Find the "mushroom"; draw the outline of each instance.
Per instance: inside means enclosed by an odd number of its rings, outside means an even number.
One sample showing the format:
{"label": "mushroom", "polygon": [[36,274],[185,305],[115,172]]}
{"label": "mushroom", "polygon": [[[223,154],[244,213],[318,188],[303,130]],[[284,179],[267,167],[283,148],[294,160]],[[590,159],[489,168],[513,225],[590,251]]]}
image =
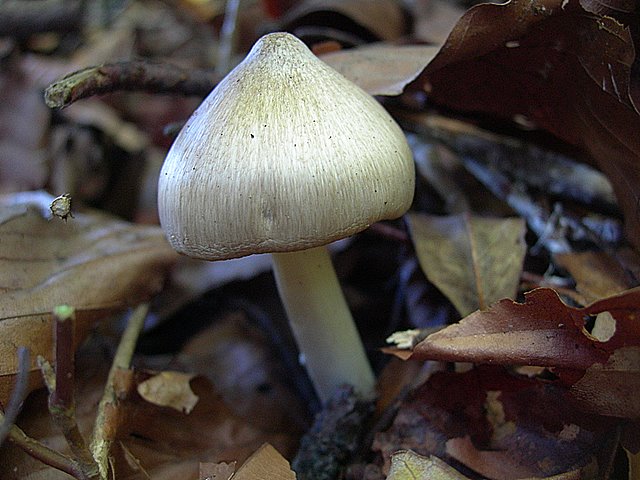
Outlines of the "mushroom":
{"label": "mushroom", "polygon": [[385,109],[372,97],[318,59],[300,40],[287,33],[272,33],[260,38],[245,59],[219,83],[192,115],[173,143],[160,173],[158,195],[160,222],[173,248],[188,256],[208,260],[223,260],[259,253],[272,253],[276,282],[306,369],[322,401],[326,401],[340,384],[351,384],[363,398],[374,395],[375,379],[325,245],[366,229],[373,222],[400,217],[412,203],[415,176],[412,155],[402,131]]}

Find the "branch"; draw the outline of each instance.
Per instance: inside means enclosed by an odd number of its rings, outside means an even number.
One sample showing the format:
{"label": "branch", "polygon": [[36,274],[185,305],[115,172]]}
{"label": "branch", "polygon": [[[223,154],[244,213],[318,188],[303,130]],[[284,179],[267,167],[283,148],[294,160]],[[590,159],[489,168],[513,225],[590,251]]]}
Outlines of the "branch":
{"label": "branch", "polygon": [[50,366],[43,361],[41,366],[49,392],[49,410],[56,424],[62,432],[80,468],[88,479],[99,479],[98,467],[81,433],[76,420],[75,397],[75,310],[71,307],[63,305],[55,307],[53,311],[55,335],[55,378],[52,382],[49,372]]}
{"label": "branch", "polygon": [[133,311],[114,357],[103,395],[98,407],[98,411],[91,443],[91,450],[100,470],[101,478],[106,479],[108,470],[110,448],[117,434],[117,397],[114,383],[117,372],[129,369],[131,361],[139,335],[142,329],[149,308],[149,304],[142,304]]}
{"label": "branch", "polygon": [[[8,434],[8,439],[15,444],[29,455],[45,464],[64,472],[80,480],[89,480],[84,474],[74,460],[44,445],[38,441],[28,436],[18,426],[12,425]],[[0,420],[4,420],[4,415],[0,412]]]}
{"label": "branch", "polygon": [[119,91],[144,91],[158,93],[176,93],[184,95],[206,96],[218,82],[219,78],[213,71],[203,70],[189,70],[171,64],[151,63],[143,61],[131,61],[106,64],[90,67],[74,72],[51,84],[45,91],[45,103],[51,108],[63,108],[78,100],[97,95]]}

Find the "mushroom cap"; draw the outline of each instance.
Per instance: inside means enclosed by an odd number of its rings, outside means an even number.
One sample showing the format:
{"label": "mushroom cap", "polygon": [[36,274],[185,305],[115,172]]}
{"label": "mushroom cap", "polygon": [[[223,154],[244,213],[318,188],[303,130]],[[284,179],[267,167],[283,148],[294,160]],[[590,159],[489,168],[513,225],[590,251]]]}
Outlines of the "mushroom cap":
{"label": "mushroom cap", "polygon": [[285,252],[307,249],[358,233],[376,221],[400,217],[409,207],[413,199],[415,176],[412,155],[403,132],[392,118],[376,100],[320,60],[298,39],[287,33],[273,33],[260,38],[245,59],[219,83],[192,115],[172,145],[160,173],[158,199],[160,221],[173,248],[188,256],[209,260],[236,258],[256,253]]}

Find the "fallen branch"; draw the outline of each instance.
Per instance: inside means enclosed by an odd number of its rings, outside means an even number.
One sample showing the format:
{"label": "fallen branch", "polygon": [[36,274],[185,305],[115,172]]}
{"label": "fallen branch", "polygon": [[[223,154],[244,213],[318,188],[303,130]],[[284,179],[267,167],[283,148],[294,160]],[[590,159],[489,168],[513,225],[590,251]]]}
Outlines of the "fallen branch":
{"label": "fallen branch", "polygon": [[176,93],[184,95],[193,95],[203,97],[209,93],[217,83],[219,78],[216,74],[208,70],[189,70],[171,64],[153,63],[142,61],[131,61],[106,64],[86,68],[69,74],[49,86],[45,92],[45,103],[51,108],[63,108],[78,100],[98,95],[119,91],[144,91],[156,93]]}

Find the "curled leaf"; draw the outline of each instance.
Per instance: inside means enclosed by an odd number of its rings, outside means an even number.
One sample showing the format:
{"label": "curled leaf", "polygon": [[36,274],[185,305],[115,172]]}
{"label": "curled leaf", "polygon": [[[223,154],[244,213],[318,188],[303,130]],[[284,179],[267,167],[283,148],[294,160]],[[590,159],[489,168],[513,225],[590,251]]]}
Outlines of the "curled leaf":
{"label": "curled leaf", "polygon": [[190,385],[190,381],[195,375],[181,372],[169,371],[164,371],[142,382],[138,385],[137,390],[141,397],[149,402],[159,406],[166,406],[188,414],[192,411],[200,398],[192,392]]}

